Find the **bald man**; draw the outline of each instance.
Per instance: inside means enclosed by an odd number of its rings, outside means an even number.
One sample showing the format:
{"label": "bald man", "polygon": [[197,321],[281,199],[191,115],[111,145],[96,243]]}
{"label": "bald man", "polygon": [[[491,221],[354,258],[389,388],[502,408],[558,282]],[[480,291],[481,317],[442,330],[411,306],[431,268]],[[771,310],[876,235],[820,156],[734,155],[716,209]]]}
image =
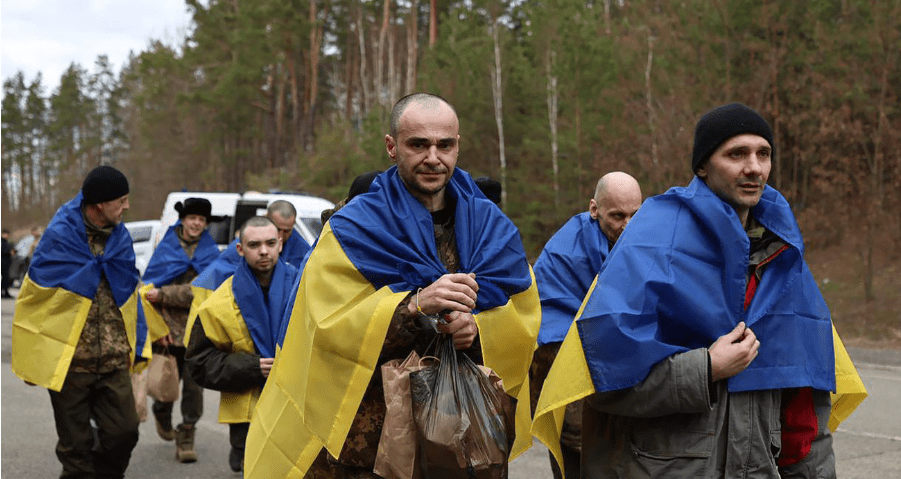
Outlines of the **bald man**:
{"label": "bald man", "polygon": [[[590,286],[613,246],[641,205],[642,196],[639,184],[631,175],[621,172],[612,172],[605,175],[598,181],[594,196],[589,202],[589,210],[573,216],[546,244],[534,267],[542,309],[542,323],[538,338],[538,347],[531,366],[532,408],[536,405],[542,385],[572,322]],[[567,406],[561,441],[566,477],[579,477],[581,449],[581,401]],[[559,466],[551,455],[551,465],[555,478],[561,478]]]}

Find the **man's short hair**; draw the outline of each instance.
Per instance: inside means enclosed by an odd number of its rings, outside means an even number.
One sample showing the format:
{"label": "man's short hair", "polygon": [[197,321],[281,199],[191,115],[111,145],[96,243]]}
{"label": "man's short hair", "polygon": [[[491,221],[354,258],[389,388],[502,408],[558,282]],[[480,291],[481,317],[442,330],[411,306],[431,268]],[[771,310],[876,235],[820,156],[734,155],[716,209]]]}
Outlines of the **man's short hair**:
{"label": "man's short hair", "polygon": [[393,138],[397,138],[397,131],[399,127],[399,122],[400,118],[410,103],[416,102],[433,101],[437,100],[447,105],[456,116],[456,111],[448,101],[438,95],[427,93],[413,93],[403,97],[395,103],[390,116],[389,133]]}
{"label": "man's short hair", "polygon": [[296,217],[297,212],[295,206],[291,202],[284,200],[277,200],[268,206],[267,211],[267,216],[277,213],[284,219],[288,219]]}
{"label": "man's short hair", "polygon": [[275,224],[266,216],[254,216],[245,221],[242,225],[239,230],[239,242],[243,244],[243,235],[245,231],[248,227],[259,227],[272,226],[277,228]]}

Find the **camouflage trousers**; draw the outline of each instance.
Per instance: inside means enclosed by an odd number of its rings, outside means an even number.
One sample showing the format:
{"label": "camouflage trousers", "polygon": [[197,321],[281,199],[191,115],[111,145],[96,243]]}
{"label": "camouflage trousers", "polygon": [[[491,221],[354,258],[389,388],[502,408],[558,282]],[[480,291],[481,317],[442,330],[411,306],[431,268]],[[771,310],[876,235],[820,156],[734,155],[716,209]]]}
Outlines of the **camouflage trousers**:
{"label": "camouflage trousers", "polygon": [[373,472],[371,468],[366,468],[350,466],[337,463],[330,455],[324,447],[318,456],[306,473],[305,479],[381,479],[381,477]]}
{"label": "camouflage trousers", "polygon": [[[82,373],[68,373],[61,392],[49,391],[58,437],[56,453],[64,468],[60,478],[123,478],[132,452],[138,440],[139,419],[137,414],[130,376],[127,370],[121,369],[106,374]],[[92,418],[97,425],[97,443],[91,423]]]}

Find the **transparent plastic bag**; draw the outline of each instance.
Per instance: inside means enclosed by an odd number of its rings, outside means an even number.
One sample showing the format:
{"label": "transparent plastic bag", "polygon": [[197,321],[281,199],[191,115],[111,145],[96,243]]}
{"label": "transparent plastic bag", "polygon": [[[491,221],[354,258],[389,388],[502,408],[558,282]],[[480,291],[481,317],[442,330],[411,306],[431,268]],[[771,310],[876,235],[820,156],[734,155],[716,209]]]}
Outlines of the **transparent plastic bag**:
{"label": "transparent plastic bag", "polygon": [[515,437],[514,416],[516,400],[504,392],[500,378],[489,369],[479,367],[466,355],[455,350],[451,335],[441,334],[437,341],[435,355],[437,361],[419,371],[409,373],[414,415],[419,438],[419,452],[418,459],[424,479],[449,479],[453,478],[500,479],[507,477],[507,461]]}

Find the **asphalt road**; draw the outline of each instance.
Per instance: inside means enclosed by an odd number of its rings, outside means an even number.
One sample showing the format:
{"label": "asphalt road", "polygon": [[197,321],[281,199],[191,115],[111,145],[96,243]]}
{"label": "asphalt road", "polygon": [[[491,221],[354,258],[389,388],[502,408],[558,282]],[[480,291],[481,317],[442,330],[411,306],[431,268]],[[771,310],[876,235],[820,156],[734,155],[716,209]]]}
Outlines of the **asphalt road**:
{"label": "asphalt road", "polygon": [[[901,459],[901,352],[895,352],[849,349],[851,355],[871,395],[834,435],[838,477],[845,479],[886,478],[899,477]],[[48,392],[41,388],[27,386],[12,373],[10,366],[10,338],[14,301],[4,298],[0,304],[2,315],[0,351],[2,380],[0,384],[0,427],[2,431],[0,453],[0,477],[6,479],[57,478],[61,469],[54,452],[56,436]],[[233,473],[227,465],[228,443],[228,426],[216,423],[219,394],[208,390],[204,395],[205,413],[198,425],[196,444],[199,460],[192,464],[179,464],[174,457],[174,443],[162,441],[156,434],[152,418],[140,426],[140,440],[134,451],[126,477],[130,479],[240,477],[239,473]],[[509,479],[551,479],[546,448],[536,441],[535,446],[511,463]]]}

